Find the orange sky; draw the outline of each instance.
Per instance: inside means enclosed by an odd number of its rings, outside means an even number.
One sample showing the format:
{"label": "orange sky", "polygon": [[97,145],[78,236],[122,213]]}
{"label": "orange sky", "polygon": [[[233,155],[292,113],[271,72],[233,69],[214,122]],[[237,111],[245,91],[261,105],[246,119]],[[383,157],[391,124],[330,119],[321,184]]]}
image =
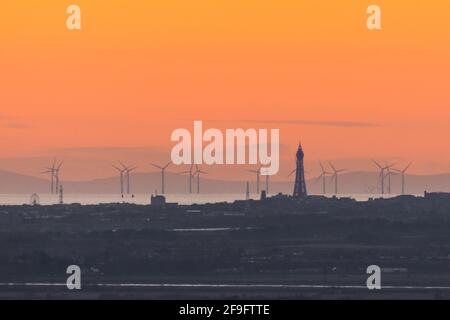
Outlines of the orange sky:
{"label": "orange sky", "polygon": [[[331,159],[351,169],[371,168],[368,158],[394,159],[401,164],[414,160],[416,173],[432,173],[450,171],[450,16],[450,2],[446,0],[427,1],[363,1],[359,0],[325,1],[170,0],[166,1],[16,0],[2,2],[0,13],[0,158],[0,169],[21,171],[29,174],[38,173],[43,161],[55,156],[67,159],[66,176],[72,179],[105,176],[113,172],[111,168],[97,168],[114,157],[143,166],[154,158],[162,162],[171,147],[170,132],[179,127],[191,128],[193,119],[203,120],[206,127],[230,128],[241,127],[280,128],[284,162],[281,171],[288,171],[292,165],[291,153],[300,138],[304,143],[308,163]],[[82,9],[82,31],[66,30],[66,6],[77,3]],[[369,31],[366,27],[366,7],[374,3],[381,7],[383,31]]]}

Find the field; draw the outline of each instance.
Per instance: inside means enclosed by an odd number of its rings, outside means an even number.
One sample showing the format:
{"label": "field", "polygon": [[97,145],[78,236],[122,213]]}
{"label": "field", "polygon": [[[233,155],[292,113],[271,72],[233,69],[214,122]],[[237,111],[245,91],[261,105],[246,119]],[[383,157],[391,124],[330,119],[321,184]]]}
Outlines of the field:
{"label": "field", "polygon": [[[220,298],[241,299],[268,298],[300,299],[450,298],[450,222],[446,214],[423,212],[408,214],[399,209],[387,209],[376,215],[364,209],[344,210],[340,207],[334,210],[296,210],[290,205],[273,210],[263,210],[257,205],[244,208],[240,204],[179,207],[168,210],[145,206],[116,204],[99,206],[24,206],[0,208],[0,298],[75,298],[216,299]],[[78,264],[82,271],[82,291],[70,291],[65,287],[67,265]],[[382,291],[369,291],[366,287],[366,267],[376,264],[382,268]],[[202,208],[200,212],[192,213],[193,208]]]}

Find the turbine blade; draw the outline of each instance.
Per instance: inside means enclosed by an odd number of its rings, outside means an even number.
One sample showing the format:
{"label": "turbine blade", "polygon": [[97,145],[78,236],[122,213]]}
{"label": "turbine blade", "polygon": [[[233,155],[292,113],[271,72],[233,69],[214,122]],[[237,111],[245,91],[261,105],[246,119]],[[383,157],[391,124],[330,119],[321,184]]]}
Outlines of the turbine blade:
{"label": "turbine blade", "polygon": [[128,169],[127,168],[120,160],[119,163],[124,169]]}
{"label": "turbine blade", "polygon": [[151,164],[152,166],[162,170],[164,168],[160,166],[155,164]]}
{"label": "turbine blade", "polygon": [[322,170],[323,173],[325,170],[322,163],[320,161],[319,163]]}
{"label": "turbine blade", "polygon": [[167,169],[165,168],[169,167],[169,165],[173,162],[169,162],[162,168]]}
{"label": "turbine blade", "polygon": [[331,162],[328,162],[329,166],[331,167],[334,172],[336,172],[337,171],[335,167],[333,166]]}
{"label": "turbine blade", "polygon": [[380,168],[381,169],[383,169],[383,167],[376,161],[372,159],[372,160],[376,166]]}
{"label": "turbine blade", "polygon": [[412,163],[412,162],[408,164],[406,168],[402,171],[404,173],[411,167]]}

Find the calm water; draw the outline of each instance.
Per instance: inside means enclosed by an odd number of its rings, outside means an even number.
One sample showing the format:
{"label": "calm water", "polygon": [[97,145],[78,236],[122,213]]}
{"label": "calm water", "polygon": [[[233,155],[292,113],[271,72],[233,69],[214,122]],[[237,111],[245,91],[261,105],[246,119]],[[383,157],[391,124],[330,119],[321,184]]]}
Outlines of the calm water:
{"label": "calm water", "polygon": [[[214,283],[209,284],[205,283],[200,283],[196,284],[190,283],[89,283],[84,285],[84,287],[103,287],[152,288],[232,288],[242,289],[251,288],[269,289],[271,288],[278,289],[329,289],[358,289],[367,290],[367,286],[359,285],[334,285],[308,284],[304,285],[300,284],[242,284],[230,283],[226,284],[222,283],[218,284]],[[67,283],[32,283],[28,282],[20,283],[12,283],[0,283],[0,287],[66,287]],[[383,285],[383,289],[406,290],[450,290],[450,286],[413,286],[399,285],[389,286]]]}
{"label": "calm water", "polygon": [[[64,197],[64,203],[96,204],[107,203],[116,203],[120,202],[138,204],[150,204],[150,195],[146,194],[137,194],[133,197],[127,196],[122,197],[116,194],[66,194]],[[230,194],[191,194],[168,194],[165,199],[169,202],[176,202],[180,204],[191,204],[195,203],[200,204],[219,202],[232,202],[236,200],[244,200],[246,195]],[[30,204],[30,200],[31,194],[0,194],[0,205],[15,205]],[[45,205],[55,204],[58,203],[58,195],[44,194],[39,194],[40,204]],[[381,195],[367,194],[360,194],[356,195],[340,195],[340,197],[351,197],[359,201],[365,201],[369,198],[377,198]],[[250,197],[254,199],[260,198],[255,194]],[[390,197],[386,195],[383,197]]]}

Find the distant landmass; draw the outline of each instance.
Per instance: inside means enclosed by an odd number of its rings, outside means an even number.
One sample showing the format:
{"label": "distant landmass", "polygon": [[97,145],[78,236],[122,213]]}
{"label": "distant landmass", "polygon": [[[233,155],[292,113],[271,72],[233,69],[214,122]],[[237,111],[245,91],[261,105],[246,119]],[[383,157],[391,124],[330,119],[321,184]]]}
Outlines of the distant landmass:
{"label": "distant landmass", "polygon": [[[50,181],[45,179],[6,171],[0,171],[0,194],[50,193]],[[351,172],[339,175],[339,194],[380,194],[378,180],[379,174],[375,172]],[[92,194],[120,194],[119,179],[116,175],[115,177],[82,181],[62,181],[65,193]],[[450,173],[432,175],[406,175],[406,193],[415,194],[421,194],[425,191],[436,192],[450,192]],[[210,179],[202,176],[200,187],[202,193],[213,194],[245,194],[247,180],[237,181],[229,181]],[[146,193],[150,194],[161,190],[161,176],[159,172],[145,173],[138,172],[131,175],[131,192],[138,194]],[[167,172],[165,177],[166,183],[166,193],[172,193],[177,194],[188,193],[188,177],[171,172]],[[269,187],[271,193],[292,193],[293,180],[290,181],[271,181]],[[313,194],[322,194],[322,180],[310,179],[307,182],[308,193]],[[391,178],[391,189],[393,194],[401,194],[401,177],[397,175]],[[327,176],[326,184],[327,194],[334,194],[334,182]],[[251,193],[256,193],[256,183],[253,176],[253,180],[249,180]],[[265,189],[265,177],[261,176],[260,190]],[[194,179],[192,185],[193,192],[196,192],[197,185]]]}

